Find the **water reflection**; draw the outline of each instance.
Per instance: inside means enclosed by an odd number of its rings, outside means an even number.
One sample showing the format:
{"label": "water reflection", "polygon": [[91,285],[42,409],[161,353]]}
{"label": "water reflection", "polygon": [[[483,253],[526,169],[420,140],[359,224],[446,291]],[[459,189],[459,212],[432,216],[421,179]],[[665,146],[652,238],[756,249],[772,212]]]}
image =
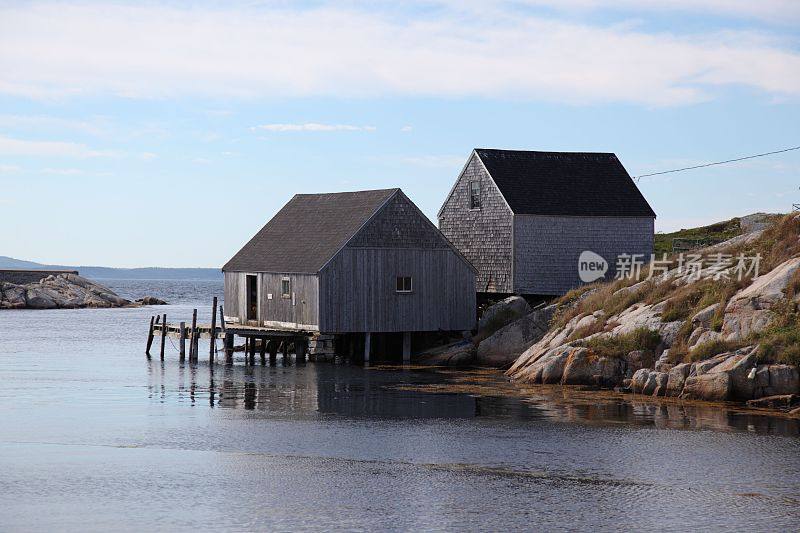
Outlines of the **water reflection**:
{"label": "water reflection", "polygon": [[149,398],[162,402],[185,402],[193,406],[203,404],[212,408],[251,411],[267,417],[314,418],[326,416],[429,419],[502,418],[521,420],[543,419],[568,423],[645,425],[663,429],[738,430],[767,434],[800,435],[800,420],[743,409],[738,406],[711,406],[704,404],[547,386],[521,388],[506,381],[500,373],[487,371],[456,372],[443,370],[379,367],[367,369],[347,364],[311,364],[300,366],[250,366],[238,363],[234,366],[178,364],[176,373],[159,361],[148,361]]}

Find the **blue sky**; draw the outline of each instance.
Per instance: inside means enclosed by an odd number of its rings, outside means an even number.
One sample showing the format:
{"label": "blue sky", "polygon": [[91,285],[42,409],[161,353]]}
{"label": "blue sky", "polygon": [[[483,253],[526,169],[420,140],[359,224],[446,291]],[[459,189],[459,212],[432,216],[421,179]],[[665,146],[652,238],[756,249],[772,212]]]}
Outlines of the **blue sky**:
{"label": "blue sky", "polygon": [[[789,0],[519,0],[512,2],[431,0],[423,2],[276,2],[0,3],[0,254],[44,262],[120,266],[220,266],[295,193],[401,187],[432,219],[473,147],[614,152],[634,175],[800,145],[800,2]],[[658,214],[657,230],[669,231],[758,211],[786,211],[800,201],[800,155],[800,151],[746,162],[640,180],[640,187]]]}

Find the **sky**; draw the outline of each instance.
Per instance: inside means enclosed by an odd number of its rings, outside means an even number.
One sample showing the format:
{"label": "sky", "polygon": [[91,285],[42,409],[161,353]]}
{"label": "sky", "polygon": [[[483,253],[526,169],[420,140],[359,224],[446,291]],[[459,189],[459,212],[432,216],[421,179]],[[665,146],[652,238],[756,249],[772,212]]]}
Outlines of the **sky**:
{"label": "sky", "polygon": [[[49,263],[114,266],[221,267],[293,194],[400,187],[432,220],[473,148],[614,152],[633,176],[800,145],[800,2],[793,0],[436,0],[400,2],[20,2],[0,0],[0,255]],[[656,231],[673,231],[759,211],[788,212],[800,199],[800,150],[744,162],[641,179],[638,186],[657,213]]]}

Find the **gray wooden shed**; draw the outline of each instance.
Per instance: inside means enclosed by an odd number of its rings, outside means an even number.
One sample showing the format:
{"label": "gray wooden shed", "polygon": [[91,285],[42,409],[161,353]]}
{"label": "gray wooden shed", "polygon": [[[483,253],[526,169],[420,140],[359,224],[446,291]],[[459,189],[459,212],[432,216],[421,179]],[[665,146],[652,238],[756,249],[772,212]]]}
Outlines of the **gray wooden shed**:
{"label": "gray wooden shed", "polygon": [[457,331],[473,329],[476,316],[475,269],[400,189],[296,195],[224,266],[226,321],[262,327],[292,328],[327,333]]}
{"label": "gray wooden shed", "polygon": [[581,284],[578,266],[582,252],[591,251],[601,256],[608,264],[607,280],[615,274],[617,258],[624,254],[642,254],[646,263],[653,251],[654,221],[656,215],[614,153],[550,152],[474,149],[438,214],[439,227],[443,233],[477,269],[476,290],[480,293],[543,295],[560,295]]}

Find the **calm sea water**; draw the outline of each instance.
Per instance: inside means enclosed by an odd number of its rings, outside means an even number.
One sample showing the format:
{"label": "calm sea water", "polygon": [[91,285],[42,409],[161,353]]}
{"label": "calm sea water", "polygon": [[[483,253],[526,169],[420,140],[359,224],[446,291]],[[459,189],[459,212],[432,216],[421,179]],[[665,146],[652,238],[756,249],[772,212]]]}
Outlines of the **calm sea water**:
{"label": "calm sea water", "polygon": [[165,311],[171,319],[187,319],[195,306],[206,321],[211,297],[222,293],[221,282],[107,281],[108,285],[129,298],[150,294],[172,302],[165,308],[0,312],[0,530],[134,531],[233,530],[501,530],[734,529],[787,531],[800,529],[800,438],[796,421],[693,406],[650,404],[552,391],[514,397],[500,393],[509,386],[496,374],[424,371],[309,363],[305,366],[245,367],[238,358],[235,366],[180,365],[169,341],[167,361],[147,360],[143,354],[149,315]]}

